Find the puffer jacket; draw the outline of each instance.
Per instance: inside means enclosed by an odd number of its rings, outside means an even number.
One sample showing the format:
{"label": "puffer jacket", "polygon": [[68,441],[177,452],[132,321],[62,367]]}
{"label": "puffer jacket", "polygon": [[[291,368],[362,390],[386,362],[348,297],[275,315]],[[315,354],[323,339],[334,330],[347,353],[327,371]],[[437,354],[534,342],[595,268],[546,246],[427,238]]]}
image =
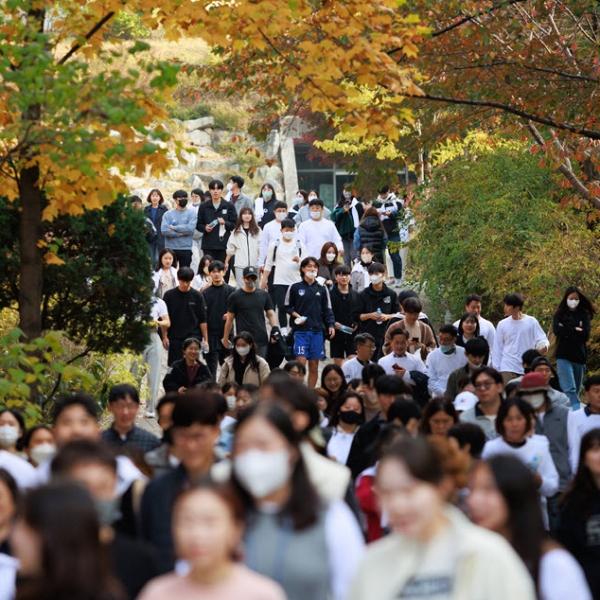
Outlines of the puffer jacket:
{"label": "puffer jacket", "polygon": [[375,260],[383,264],[383,253],[387,240],[383,229],[380,222],[379,218],[372,216],[368,216],[361,222],[354,235],[354,247],[358,252],[362,246],[369,246],[375,254]]}

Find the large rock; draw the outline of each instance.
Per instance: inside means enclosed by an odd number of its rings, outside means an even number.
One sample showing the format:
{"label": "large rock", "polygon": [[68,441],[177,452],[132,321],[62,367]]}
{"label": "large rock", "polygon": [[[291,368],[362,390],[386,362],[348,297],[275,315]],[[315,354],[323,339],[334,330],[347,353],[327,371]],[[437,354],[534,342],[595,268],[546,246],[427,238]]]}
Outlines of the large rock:
{"label": "large rock", "polygon": [[197,146],[208,146],[211,144],[212,140],[211,136],[205,132],[201,130],[195,130],[187,133],[187,137],[188,141]]}
{"label": "large rock", "polygon": [[194,172],[197,168],[198,156],[198,152],[192,152],[184,150],[181,150],[180,154],[182,159],[177,166],[181,169],[184,169],[190,172]]}
{"label": "large rock", "polygon": [[256,172],[256,176],[259,180],[273,184],[274,181],[277,185],[273,187],[282,187],[283,179],[283,172],[279,167],[274,165],[269,167],[270,166],[259,167]]}
{"label": "large rock", "polygon": [[214,118],[210,116],[184,121],[185,131],[189,132],[214,126]]}
{"label": "large rock", "polygon": [[174,168],[175,169],[169,169],[165,173],[169,180],[177,182],[182,182],[189,177],[189,173],[186,170]]}

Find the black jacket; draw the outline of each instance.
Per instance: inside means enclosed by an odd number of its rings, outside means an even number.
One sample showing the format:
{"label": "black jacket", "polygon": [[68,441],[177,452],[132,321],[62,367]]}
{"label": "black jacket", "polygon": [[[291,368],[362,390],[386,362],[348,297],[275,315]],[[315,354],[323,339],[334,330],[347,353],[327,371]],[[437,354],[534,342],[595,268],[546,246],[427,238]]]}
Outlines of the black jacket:
{"label": "black jacket", "polygon": [[212,379],[211,373],[205,364],[198,361],[199,367],[192,385],[189,384],[185,359],[181,359],[174,362],[169,368],[163,381],[163,385],[165,392],[174,391],[178,391],[180,387],[188,388],[193,387],[205,381]]}
{"label": "black jacket", "polygon": [[358,299],[354,313],[354,321],[359,324],[359,333],[369,333],[375,337],[378,346],[382,345],[388,323],[387,322],[379,323],[371,319],[363,321],[360,320],[360,315],[375,312],[379,308],[383,314],[394,314],[399,311],[398,297],[395,291],[389,288],[384,283],[381,291],[374,290],[371,284],[358,295]]}
{"label": "black jacket", "polygon": [[144,214],[153,224],[156,229],[157,233],[157,237],[156,241],[158,245],[158,249],[161,250],[165,245],[165,240],[163,235],[161,231],[162,219],[164,215],[168,210],[166,206],[161,204],[157,207],[156,218],[152,221],[152,207],[147,205],[144,209]]}
{"label": "black jacket", "polygon": [[335,320],[343,325],[352,326],[358,322],[355,319],[355,309],[358,299],[358,295],[350,286],[348,294],[342,294],[339,290],[338,285],[334,284],[330,292],[330,298]]}
{"label": "black jacket", "polygon": [[[586,342],[589,340],[591,327],[590,318],[587,312],[580,310],[576,310],[572,312],[569,310],[566,314],[562,315],[555,314],[553,321],[553,332],[557,337],[558,343],[556,354],[556,359],[565,359],[578,364],[586,364],[587,360],[587,355]],[[576,328],[581,328],[583,331],[576,331]]]}
{"label": "black jacket", "polygon": [[354,481],[358,475],[367,468],[375,464],[374,448],[382,428],[387,424],[379,412],[373,419],[360,427],[354,436],[346,464],[351,470]]}
{"label": "black jacket", "polygon": [[384,240],[385,234],[380,221],[378,217],[368,216],[360,224],[358,228],[360,243],[361,247],[365,245],[370,247],[374,253],[377,262],[383,263]]}
{"label": "black jacket", "polygon": [[140,509],[140,526],[142,538],[154,546],[160,554],[160,566],[165,571],[171,570],[174,565],[174,551],[171,530],[171,517],[173,500],[179,492],[189,486],[188,474],[182,464],[171,471],[149,483],[143,494]]}
{"label": "black jacket", "polygon": [[[232,230],[234,229],[237,219],[237,212],[233,203],[222,199],[220,204],[216,209],[211,200],[206,201],[200,204],[196,228],[198,231],[204,234],[202,238],[202,250],[225,250]],[[225,222],[225,234],[222,238],[219,236],[220,226],[218,223],[209,233],[205,227],[218,218],[223,218]]]}

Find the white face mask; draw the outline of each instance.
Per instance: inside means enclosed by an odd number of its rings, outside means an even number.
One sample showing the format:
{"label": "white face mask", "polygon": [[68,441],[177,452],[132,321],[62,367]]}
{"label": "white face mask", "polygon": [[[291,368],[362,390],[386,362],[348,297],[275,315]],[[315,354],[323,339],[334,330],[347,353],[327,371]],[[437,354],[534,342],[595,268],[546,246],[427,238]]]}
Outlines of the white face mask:
{"label": "white face mask", "polygon": [[309,195],[308,198],[309,201],[315,199],[317,199],[317,196],[313,195]]}
{"label": "white face mask", "polygon": [[372,256],[369,254],[364,254],[362,255],[361,256],[361,260],[363,263],[364,264],[370,264],[372,261]]}
{"label": "white face mask", "polygon": [[4,448],[10,447],[16,443],[19,438],[19,428],[16,426],[12,426],[7,424],[0,427],[0,446]]}
{"label": "white face mask", "polygon": [[336,256],[334,253],[329,253],[325,255],[327,256],[326,257],[327,261],[332,262],[335,260]]}
{"label": "white face mask", "polygon": [[231,191],[233,187],[233,183],[229,182],[231,183],[226,184],[228,185],[226,186],[228,191]]}
{"label": "white face mask", "polygon": [[352,198],[352,192],[348,191],[344,191],[343,194],[344,198],[348,199]]}
{"label": "white face mask", "polygon": [[542,392],[538,392],[531,394],[524,394],[523,397],[532,407],[535,411],[542,407],[545,401],[545,394]]}
{"label": "white face mask", "polygon": [[275,215],[276,220],[280,222],[281,221],[285,219],[286,215],[286,213],[281,211],[280,212],[276,212]]}
{"label": "white face mask", "polygon": [[233,411],[236,407],[236,397],[235,395],[231,395],[229,396],[225,396],[225,398],[227,402],[228,410]]}
{"label": "white face mask", "polygon": [[317,272],[313,271],[306,271],[305,274],[306,277],[310,279],[315,279],[317,276]]}
{"label": "white face mask", "polygon": [[577,308],[577,307],[579,304],[579,300],[575,299],[570,299],[566,301],[569,308]]}
{"label": "white face mask", "polygon": [[375,275],[375,274],[370,276],[370,280],[372,284],[376,285],[380,283],[382,281],[383,277],[382,275]]}
{"label": "white face mask", "polygon": [[321,218],[322,211],[311,211],[310,214],[311,218],[315,220],[317,220]]}
{"label": "white face mask", "polygon": [[245,346],[241,347],[236,347],[236,350],[237,354],[243,357],[248,355],[250,351],[250,346]]}
{"label": "white face mask", "polygon": [[249,450],[233,459],[233,470],[240,484],[255,498],[260,499],[268,496],[282,487],[291,476],[290,455],[287,450],[269,452],[258,450]]}
{"label": "white face mask", "polygon": [[282,235],[283,239],[289,241],[293,240],[294,236],[294,232],[283,232]]}
{"label": "white face mask", "polygon": [[29,453],[32,461],[36,464],[39,465],[54,457],[57,450],[55,445],[49,443],[45,443],[37,446],[31,449]]}

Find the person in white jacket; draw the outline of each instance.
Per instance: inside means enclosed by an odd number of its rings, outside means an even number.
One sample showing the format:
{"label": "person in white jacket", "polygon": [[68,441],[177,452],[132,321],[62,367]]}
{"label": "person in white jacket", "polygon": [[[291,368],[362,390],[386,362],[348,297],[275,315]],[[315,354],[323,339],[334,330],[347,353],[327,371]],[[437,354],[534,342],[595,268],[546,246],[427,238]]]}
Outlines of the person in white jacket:
{"label": "person in white jacket", "polygon": [[240,210],[236,224],[227,244],[226,253],[225,270],[229,270],[229,263],[232,256],[235,256],[235,271],[236,281],[239,289],[244,285],[242,274],[244,269],[249,266],[257,267],[262,236],[262,230],[259,228],[254,216],[254,212],[251,208],[245,207]]}
{"label": "person in white jacket", "polygon": [[441,450],[424,438],[403,437],[389,449],[379,463],[376,478],[376,486],[382,510],[393,533],[369,545],[364,559],[350,588],[347,600],[394,600],[400,598],[445,598],[449,600],[505,600],[509,599],[532,600],[536,597],[534,585],[523,563],[507,541],[497,534],[473,525],[459,510],[447,503],[450,474],[445,471]]}
{"label": "person in white jacket", "polygon": [[466,365],[468,360],[465,354],[464,348],[456,345],[457,335],[457,329],[452,325],[444,325],[440,328],[438,337],[440,346],[428,355],[426,365],[429,378],[428,388],[433,396],[444,396],[447,386],[448,379],[451,373],[457,369]]}

